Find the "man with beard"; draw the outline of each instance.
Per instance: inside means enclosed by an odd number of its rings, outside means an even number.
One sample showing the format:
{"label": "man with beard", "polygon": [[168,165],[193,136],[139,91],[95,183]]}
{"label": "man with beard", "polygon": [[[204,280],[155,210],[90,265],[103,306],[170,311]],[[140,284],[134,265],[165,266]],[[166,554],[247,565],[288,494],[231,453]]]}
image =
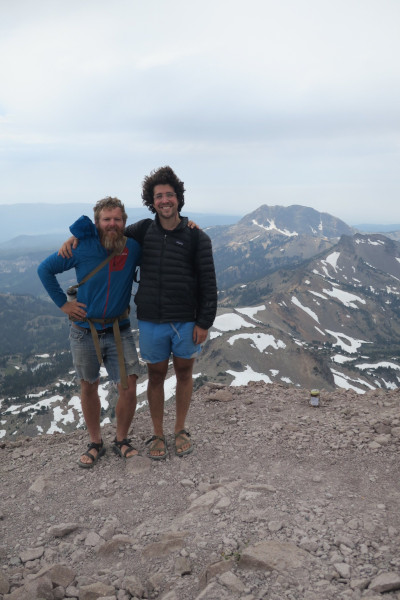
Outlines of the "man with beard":
{"label": "man with beard", "polygon": [[[139,372],[138,358],[129,320],[129,305],[134,274],[141,257],[141,248],[137,241],[123,237],[127,216],[124,206],[119,199],[108,197],[96,203],[94,210],[96,234],[85,238],[86,229],[93,227],[91,220],[83,215],[72,227],[70,233],[83,240],[68,259],[53,253],[38,266],[38,274],[48,294],[55,303],[70,319],[70,345],[75,371],[80,380],[82,410],[90,440],[87,452],[83,453],[78,462],[81,468],[91,468],[105,452],[100,427],[100,415],[101,407],[98,390],[101,361],[103,362],[110,379],[117,383],[119,394],[116,410],[116,436],[112,447],[116,454],[128,459],[138,453],[127,436],[136,408],[136,382]],[[68,302],[66,294],[59,285],[56,275],[75,267],[79,287],[76,300]]]}

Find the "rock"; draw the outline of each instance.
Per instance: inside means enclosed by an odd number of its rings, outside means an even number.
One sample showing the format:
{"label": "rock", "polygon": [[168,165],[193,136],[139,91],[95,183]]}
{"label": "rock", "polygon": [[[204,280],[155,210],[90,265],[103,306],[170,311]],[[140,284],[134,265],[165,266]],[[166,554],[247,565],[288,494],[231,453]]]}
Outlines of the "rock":
{"label": "rock", "polygon": [[341,577],[345,579],[349,579],[350,575],[350,568],[348,564],[344,563],[335,563],[334,566],[335,568],[338,572],[340,576]]}
{"label": "rock", "polygon": [[223,584],[227,589],[234,593],[243,594],[246,588],[240,579],[234,573],[230,572],[225,572],[217,578],[219,583]]}
{"label": "rock", "polygon": [[269,540],[265,540],[247,548],[242,553],[239,562],[240,567],[246,569],[275,570],[280,572],[284,572],[293,569],[298,569],[311,564],[311,558],[309,553],[291,543]]}
{"label": "rock", "polygon": [[13,591],[7,600],[54,600],[53,591],[53,586],[50,577],[44,575],[32,581],[27,582],[23,587]]}
{"label": "rock", "polygon": [[227,559],[229,560],[224,560],[208,565],[205,570],[200,577],[199,584],[200,589],[201,589],[207,586],[213,578],[224,573],[228,571],[233,567],[234,563],[234,559]]}
{"label": "rock", "polygon": [[83,586],[80,588],[79,595],[79,600],[98,600],[103,597],[111,596],[115,596],[115,590],[113,586],[105,584],[101,582],[97,582],[92,584]]}
{"label": "rock", "polygon": [[99,545],[102,541],[102,538],[94,531],[90,531],[86,537],[84,542],[86,546],[90,546],[94,547]]}
{"label": "rock", "polygon": [[391,434],[389,433],[385,434],[382,434],[375,437],[375,442],[381,445],[382,446],[384,446],[390,443],[391,439]]}
{"label": "rock", "polygon": [[39,578],[45,575],[49,577],[52,583],[52,585],[56,587],[59,586],[66,588],[73,582],[75,578],[75,574],[74,570],[69,567],[65,565],[59,564],[55,564],[51,566],[47,566],[40,570],[33,578]]}
{"label": "rock", "polygon": [[130,458],[126,461],[126,468],[127,474],[136,475],[148,472],[151,468],[152,464],[152,460],[146,456],[141,456],[137,455]]}
{"label": "rock", "polygon": [[368,588],[374,591],[381,593],[393,591],[400,589],[400,573],[387,572],[389,573],[383,573],[374,578],[371,582]]}
{"label": "rock", "polygon": [[112,539],[98,546],[97,552],[103,555],[108,555],[124,546],[133,545],[134,541],[130,536],[119,534],[120,535],[115,535]]}
{"label": "rock", "polygon": [[60,524],[50,527],[48,531],[50,535],[54,536],[55,537],[64,537],[70,533],[71,533],[76,530],[80,527],[78,524],[74,523],[60,523]]}
{"label": "rock", "polygon": [[232,592],[215,582],[208,585],[199,595],[195,597],[195,600],[233,600],[236,598],[232,594]]}
{"label": "rock", "polygon": [[371,450],[377,450],[381,448],[381,444],[376,441],[373,441],[369,443],[368,446]]}
{"label": "rock", "polygon": [[191,564],[189,560],[185,557],[180,556],[176,559],[174,567],[174,572],[179,575],[182,576],[191,574],[192,570]]}
{"label": "rock", "polygon": [[64,600],[65,598],[65,589],[61,586],[56,586],[58,587],[53,587],[53,600]]}
{"label": "rock", "polygon": [[175,591],[173,590],[172,590],[163,595],[163,596],[162,600],[179,600],[179,599]]}
{"label": "rock", "polygon": [[9,594],[5,595],[5,596],[4,600],[35,600],[35,599],[28,590],[27,590],[22,586],[15,589]]}
{"label": "rock", "polygon": [[23,551],[20,555],[20,559],[22,563],[25,563],[40,558],[44,553],[45,548],[42,546],[40,546],[36,548],[29,548]]}
{"label": "rock", "polygon": [[123,584],[124,589],[129,592],[133,596],[138,598],[142,598],[144,593],[145,589],[142,583],[137,576],[129,576],[124,579]]}
{"label": "rock", "polygon": [[196,487],[195,486],[194,482],[192,480],[188,479],[184,479],[180,482],[183,487],[192,488]]}
{"label": "rock", "polygon": [[223,390],[218,390],[208,396],[207,400],[209,401],[226,402],[230,402],[233,400],[233,396],[231,392],[230,391],[226,389],[221,389]]}
{"label": "rock", "polygon": [[363,578],[365,579],[358,578],[360,579],[351,579],[350,581],[350,585],[351,589],[357,590],[363,590],[367,588],[371,580]]}
{"label": "rock", "polygon": [[212,490],[204,494],[203,494],[192,502],[189,508],[189,512],[197,512],[207,510],[217,502],[220,498],[219,494],[216,490]]}
{"label": "rock", "polygon": [[272,532],[276,532],[282,529],[283,527],[283,523],[280,521],[270,521],[268,524],[268,529]]}
{"label": "rock", "polygon": [[7,594],[10,588],[8,579],[0,570],[0,594]]}
{"label": "rock", "polygon": [[41,494],[47,490],[50,486],[48,479],[42,476],[40,476],[36,478],[36,479],[32,484],[28,490],[34,493]]}
{"label": "rock", "polygon": [[73,582],[75,578],[75,574],[74,570],[67,566],[58,564],[49,568],[48,573],[54,586],[61,586],[66,588]]}
{"label": "rock", "polygon": [[162,542],[157,542],[147,545],[144,549],[142,553],[144,557],[148,558],[152,558],[164,556],[166,554],[177,551],[182,549],[183,545],[183,541],[179,539]]}

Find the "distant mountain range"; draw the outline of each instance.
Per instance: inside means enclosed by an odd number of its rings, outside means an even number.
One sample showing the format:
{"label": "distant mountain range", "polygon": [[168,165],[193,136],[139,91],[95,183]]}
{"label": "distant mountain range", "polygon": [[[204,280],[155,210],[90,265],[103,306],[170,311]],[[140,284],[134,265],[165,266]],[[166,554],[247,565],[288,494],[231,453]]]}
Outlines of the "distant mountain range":
{"label": "distant mountain range", "polygon": [[[44,240],[43,236],[49,236],[48,241],[55,240],[64,240],[69,234],[69,226],[81,215],[93,216],[93,204],[80,204],[76,203],[62,204],[26,204],[1,205],[0,236],[0,247],[5,247],[16,238],[27,244],[28,240],[17,236],[32,236],[32,248],[37,242],[41,245]],[[203,228],[212,225],[224,225],[234,223],[240,218],[236,215],[200,213],[192,212],[185,205],[183,213],[188,216]],[[133,207],[125,205],[129,223],[153,216],[145,206]],[[53,247],[49,243],[48,248]]]}
{"label": "distant mountain range", "polygon": [[356,229],[361,232],[370,233],[392,233],[400,231],[400,224],[392,224],[388,225],[388,224],[383,225],[381,224],[359,224],[352,226]]}
{"label": "distant mountain range", "polygon": [[[400,242],[383,234],[362,234],[335,217],[303,206],[281,207],[262,206],[234,224],[207,228],[213,244],[219,291],[219,308],[217,318],[195,368],[197,386],[208,380],[236,386],[259,380],[319,389],[355,389],[359,394],[371,389],[400,389]],[[15,408],[11,419],[9,392],[3,402],[1,418],[6,434],[14,430],[31,432],[35,411],[39,411],[43,422],[43,407],[47,397],[54,397],[54,407],[62,405],[63,394],[78,390],[63,356],[69,345],[64,334],[65,318],[49,301],[30,298],[23,300],[5,293],[0,301],[0,327],[10,333],[0,356],[0,390],[18,389],[17,397],[22,395],[23,379],[19,372],[43,368],[42,375],[30,376],[31,388],[24,391],[42,395],[29,413],[29,428],[25,429],[23,417],[17,420]],[[23,294],[44,295],[36,275],[36,268],[41,256],[50,253],[44,249],[25,251],[22,243],[15,256],[0,251],[0,282],[3,292],[18,290]],[[138,391],[139,403],[145,400],[146,377],[144,364],[143,374],[139,381]],[[66,373],[57,381],[49,378],[63,368]],[[169,396],[174,393],[174,378],[171,372]],[[68,431],[75,425],[70,422],[63,430]]]}

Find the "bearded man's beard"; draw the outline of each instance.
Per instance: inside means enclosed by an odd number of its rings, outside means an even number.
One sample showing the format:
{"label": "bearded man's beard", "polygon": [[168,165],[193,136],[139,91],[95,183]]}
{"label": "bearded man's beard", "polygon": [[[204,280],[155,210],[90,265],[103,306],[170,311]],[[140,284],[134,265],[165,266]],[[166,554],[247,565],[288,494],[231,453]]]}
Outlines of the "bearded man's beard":
{"label": "bearded man's beard", "polygon": [[116,251],[118,255],[123,251],[124,247],[124,236],[123,231],[115,229],[117,230],[112,230],[108,232],[99,231],[99,235],[101,243],[107,250]]}

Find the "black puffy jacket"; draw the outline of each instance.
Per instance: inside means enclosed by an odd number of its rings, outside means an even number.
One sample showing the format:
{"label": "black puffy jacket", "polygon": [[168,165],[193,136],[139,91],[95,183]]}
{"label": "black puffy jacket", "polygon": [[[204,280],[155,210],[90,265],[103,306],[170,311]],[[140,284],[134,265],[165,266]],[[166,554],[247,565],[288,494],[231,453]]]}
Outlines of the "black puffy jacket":
{"label": "black puffy jacket", "polygon": [[135,298],[138,319],[157,323],[193,321],[203,329],[209,329],[214,322],[217,306],[217,288],[211,241],[208,235],[201,230],[193,230],[187,227],[188,218],[184,217],[176,228],[171,231],[162,229],[157,216],[153,219],[145,219],[127,227],[124,235],[132,237],[142,244],[142,259],[140,269],[140,283]]}

